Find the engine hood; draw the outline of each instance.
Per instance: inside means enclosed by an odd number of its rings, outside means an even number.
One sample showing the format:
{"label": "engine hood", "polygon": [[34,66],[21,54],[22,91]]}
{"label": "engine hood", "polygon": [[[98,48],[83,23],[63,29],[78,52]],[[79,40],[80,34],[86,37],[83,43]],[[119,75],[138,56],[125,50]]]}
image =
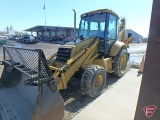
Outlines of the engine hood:
{"label": "engine hood", "polygon": [[85,47],[90,45],[98,38],[94,37],[90,37],[82,40],[79,38],[77,38],[75,42],[73,41],[71,41],[61,46],[60,48],[68,48],[72,49],[71,57],[78,53],[79,52]]}

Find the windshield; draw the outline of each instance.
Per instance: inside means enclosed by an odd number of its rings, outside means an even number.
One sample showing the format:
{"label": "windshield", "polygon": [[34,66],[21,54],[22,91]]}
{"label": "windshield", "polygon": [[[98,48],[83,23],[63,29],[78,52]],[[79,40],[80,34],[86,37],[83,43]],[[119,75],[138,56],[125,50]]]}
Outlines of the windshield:
{"label": "windshield", "polygon": [[106,14],[95,14],[85,17],[81,18],[81,20],[79,28],[79,36],[82,35],[83,35],[84,38],[88,37],[97,36],[95,37],[100,37],[104,38],[105,28],[105,24]]}

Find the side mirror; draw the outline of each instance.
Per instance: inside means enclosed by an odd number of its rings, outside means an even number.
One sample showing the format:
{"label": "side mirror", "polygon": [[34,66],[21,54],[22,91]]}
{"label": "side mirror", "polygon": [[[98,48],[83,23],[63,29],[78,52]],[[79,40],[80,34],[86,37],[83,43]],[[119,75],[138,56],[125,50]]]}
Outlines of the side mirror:
{"label": "side mirror", "polygon": [[132,37],[132,33],[128,33],[128,38]]}

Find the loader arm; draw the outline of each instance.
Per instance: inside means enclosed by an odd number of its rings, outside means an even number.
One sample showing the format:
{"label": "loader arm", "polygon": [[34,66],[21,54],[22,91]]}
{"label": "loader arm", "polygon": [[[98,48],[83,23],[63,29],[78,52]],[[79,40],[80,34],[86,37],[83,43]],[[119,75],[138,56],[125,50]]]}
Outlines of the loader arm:
{"label": "loader arm", "polygon": [[95,47],[99,46],[97,44],[99,43],[99,39],[97,38],[94,43],[90,46],[88,46],[83,49],[77,54],[68,60],[66,64],[62,67],[61,68],[57,68],[52,66],[50,66],[50,69],[56,71],[53,74],[54,79],[55,79],[59,76],[61,76],[60,81],[58,88],[59,90],[61,89],[65,89],[67,88],[67,84],[70,79],[74,74],[77,71],[81,68],[85,68],[86,65],[93,60],[98,56],[98,52],[97,54],[94,54],[97,48]]}

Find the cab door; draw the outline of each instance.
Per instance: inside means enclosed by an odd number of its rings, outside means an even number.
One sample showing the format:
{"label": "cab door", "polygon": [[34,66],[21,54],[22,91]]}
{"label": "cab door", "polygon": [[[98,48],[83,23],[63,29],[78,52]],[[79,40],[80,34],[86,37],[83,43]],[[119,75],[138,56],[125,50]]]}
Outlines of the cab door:
{"label": "cab door", "polygon": [[117,16],[116,16],[112,14],[108,14],[107,19],[106,25],[105,40],[105,56],[109,56],[111,48],[114,43],[117,39],[117,20],[118,20]]}

